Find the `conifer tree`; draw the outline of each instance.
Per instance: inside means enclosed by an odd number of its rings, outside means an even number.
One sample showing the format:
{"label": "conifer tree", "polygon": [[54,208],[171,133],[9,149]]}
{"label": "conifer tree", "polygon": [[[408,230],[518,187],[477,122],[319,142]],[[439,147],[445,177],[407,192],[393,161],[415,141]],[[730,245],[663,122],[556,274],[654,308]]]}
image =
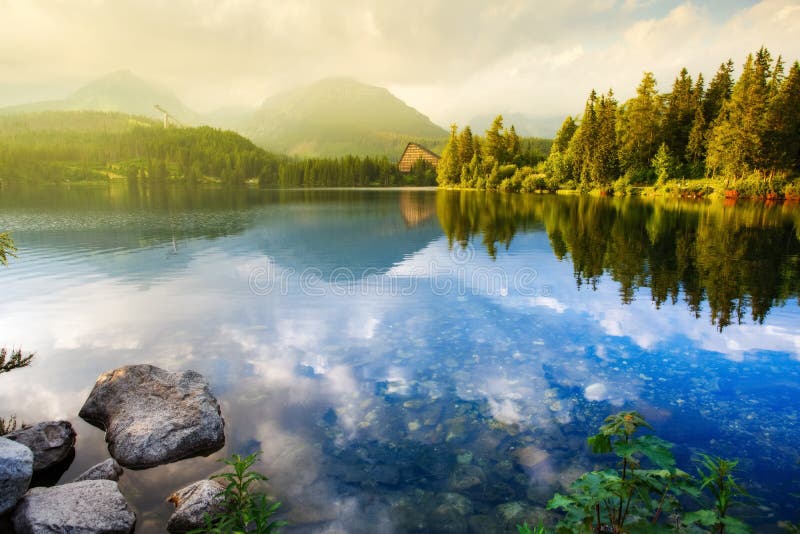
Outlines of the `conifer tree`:
{"label": "conifer tree", "polygon": [[729,59],[727,62],[721,64],[716,74],[710,83],[703,100],[704,116],[706,124],[711,125],[719,114],[724,103],[731,98],[733,86],[733,61]]}
{"label": "conifer tree", "polygon": [[452,123],[449,140],[443,151],[442,156],[437,167],[437,183],[444,186],[456,184],[460,181],[461,168],[461,164],[459,160],[459,152],[457,130],[457,126]]}
{"label": "conifer tree", "polygon": [[464,127],[464,128],[458,138],[458,154],[459,162],[462,166],[469,163],[472,159],[474,151],[474,146],[473,137],[470,126],[468,125]]}
{"label": "conifer tree", "polygon": [[498,115],[494,120],[491,126],[486,132],[486,137],[484,149],[487,158],[492,158],[495,162],[502,163],[507,162],[507,145],[506,140],[503,134],[503,119],[502,115]]}
{"label": "conifer tree", "polygon": [[501,163],[512,162],[516,162],[520,155],[520,139],[516,132],[514,125],[512,125],[506,135],[506,149],[505,160],[501,161]]}
{"label": "conifer tree", "polygon": [[695,90],[692,79],[684,67],[674,82],[671,94],[667,96],[667,106],[662,133],[663,139],[672,154],[681,155],[685,153],[689,140],[698,103],[695,97]]}
{"label": "conifer tree", "polygon": [[661,112],[655,78],[651,72],[645,72],[642,80],[637,89],[637,96],[626,103],[621,114],[620,129],[620,143],[619,159],[623,171],[640,174],[650,168],[650,163],[659,146],[659,127]]}

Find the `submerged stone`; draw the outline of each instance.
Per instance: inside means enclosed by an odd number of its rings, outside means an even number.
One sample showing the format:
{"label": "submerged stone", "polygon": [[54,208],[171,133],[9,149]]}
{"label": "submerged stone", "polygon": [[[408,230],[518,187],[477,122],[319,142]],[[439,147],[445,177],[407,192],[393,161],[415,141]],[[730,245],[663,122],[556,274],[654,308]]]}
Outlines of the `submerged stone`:
{"label": "submerged stone", "polygon": [[33,452],[25,445],[0,437],[0,516],[12,508],[27,490],[32,478],[34,457]]}
{"label": "submerged stone", "polygon": [[106,430],[106,440],[110,453],[122,466],[133,469],[143,469],[198,455],[205,455],[220,449],[224,444],[224,423],[218,402],[210,392],[208,382],[195,370],[172,373],[150,365],[133,365],[116,369],[100,376],[79,414],[87,422]]}
{"label": "submerged stone", "polygon": [[534,446],[527,446],[514,451],[514,456],[517,462],[524,467],[531,468],[548,459],[549,457],[549,453]]}
{"label": "submerged stone", "polygon": [[458,465],[451,475],[449,482],[449,487],[454,491],[462,491],[470,489],[483,484],[486,478],[484,472],[479,466],[473,465]]}

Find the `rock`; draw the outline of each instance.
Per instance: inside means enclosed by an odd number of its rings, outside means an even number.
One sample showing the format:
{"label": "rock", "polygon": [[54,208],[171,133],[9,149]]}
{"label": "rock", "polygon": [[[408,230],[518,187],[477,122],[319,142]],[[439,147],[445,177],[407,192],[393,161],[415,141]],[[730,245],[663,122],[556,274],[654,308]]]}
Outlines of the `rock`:
{"label": "rock", "polygon": [[15,431],[5,435],[5,438],[15,441],[26,446],[32,451],[34,456],[33,465],[34,472],[42,471],[57,465],[68,457],[74,446],[76,439],[76,434],[71,424],[67,421],[41,422],[31,427]]}
{"label": "rock", "polygon": [[27,490],[32,477],[34,457],[33,452],[26,446],[8,439],[0,438],[0,516],[12,508]]}
{"label": "rock", "polygon": [[495,509],[495,514],[501,526],[505,529],[514,529],[517,525],[521,525],[527,522],[530,525],[536,525],[538,518],[535,509],[527,503],[520,501],[513,501],[499,505]]}
{"label": "rock", "polygon": [[175,505],[175,511],[169,519],[167,525],[167,531],[171,533],[182,533],[194,529],[205,527],[204,514],[215,514],[222,509],[223,501],[221,494],[224,488],[218,482],[211,480],[202,480],[193,483],[172,493],[167,500]]}
{"label": "rock", "polygon": [[467,517],[474,511],[471,502],[464,496],[454,493],[447,493],[438,496],[428,518],[427,525],[427,531],[434,533],[459,533],[466,532],[468,528],[468,522]]}
{"label": "rock", "polygon": [[549,458],[549,453],[534,446],[529,446],[515,450],[514,455],[518,463],[524,467],[531,468],[544,461]]}
{"label": "rock", "polygon": [[172,462],[189,457],[208,454],[220,449],[224,444],[224,424],[218,403],[209,390],[208,384],[200,374],[194,371],[172,373],[150,365],[133,365],[119,368],[101,375],[78,415],[88,422],[105,430],[110,455],[126,468],[141,469]]}
{"label": "rock", "polygon": [[451,490],[459,492],[482,485],[486,479],[484,472],[479,466],[473,465],[458,465],[451,475],[449,481],[449,486]]}
{"label": "rock", "polygon": [[470,517],[468,522],[470,534],[500,534],[505,531],[497,525],[497,519],[489,515],[478,514]]}
{"label": "rock", "polygon": [[66,484],[49,488],[34,488],[28,491],[18,504],[12,516],[14,527],[18,534],[60,533],[102,534],[127,534],[133,531],[136,516],[119,490],[116,482],[105,480],[90,480]]}
{"label": "rock", "polygon": [[75,478],[73,482],[77,482],[87,480],[105,480],[118,481],[123,472],[123,470],[116,460],[110,458],[98,464],[97,464]]}

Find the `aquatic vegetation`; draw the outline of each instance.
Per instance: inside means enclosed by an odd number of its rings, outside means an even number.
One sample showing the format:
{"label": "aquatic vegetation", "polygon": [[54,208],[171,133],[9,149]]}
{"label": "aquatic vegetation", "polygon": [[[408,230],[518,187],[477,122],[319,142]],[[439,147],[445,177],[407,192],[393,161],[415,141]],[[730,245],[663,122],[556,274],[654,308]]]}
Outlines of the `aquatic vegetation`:
{"label": "aquatic vegetation", "polygon": [[[582,525],[590,531],[616,533],[629,530],[629,525],[657,524],[663,515],[679,508],[678,495],[694,492],[690,475],[676,467],[670,444],[652,434],[633,436],[641,429],[653,429],[639,413],[632,411],[626,411],[607,417],[599,433],[587,439],[593,452],[601,454],[614,452],[620,460],[620,468],[585,473],[570,486],[570,495],[555,494],[548,504],[548,509],[562,509],[567,515],[559,524],[559,529]],[[645,459],[656,468],[646,470],[642,464]]]}
{"label": "aquatic vegetation", "polygon": [[518,534],[546,534],[546,530],[544,526],[541,522],[535,527],[531,528],[526,522],[521,525],[517,525],[517,530]]}
{"label": "aquatic vegetation", "polygon": [[264,493],[256,493],[252,487],[254,483],[268,481],[267,477],[260,473],[250,469],[259,458],[260,451],[244,457],[237,454],[221,461],[230,467],[232,471],[217,474],[210,477],[226,484],[221,496],[224,502],[223,510],[219,513],[205,516],[206,524],[205,528],[194,530],[192,534],[225,534],[243,532],[251,532],[261,534],[280,533],[280,528],[288,524],[283,521],[272,521],[272,517],[280,506],[280,502],[271,503]]}
{"label": "aquatic vegetation", "polygon": [[712,532],[721,534],[727,532],[731,533],[750,532],[749,528],[741,521],[728,515],[729,507],[749,497],[746,491],[736,482],[733,473],[738,465],[738,461],[701,454],[698,463],[698,473],[701,481],[700,489],[709,491],[713,497],[713,508],[700,510],[686,514],[683,520],[686,524],[696,523],[703,526],[711,528]]}

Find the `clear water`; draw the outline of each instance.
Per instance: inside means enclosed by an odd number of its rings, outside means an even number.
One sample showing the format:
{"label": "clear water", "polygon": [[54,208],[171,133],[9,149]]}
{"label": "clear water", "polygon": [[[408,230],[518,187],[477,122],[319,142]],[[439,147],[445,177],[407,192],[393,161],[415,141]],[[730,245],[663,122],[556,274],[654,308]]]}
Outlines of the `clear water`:
{"label": "clear water", "polygon": [[607,460],[589,454],[584,442],[606,416],[623,408],[640,410],[663,438],[674,442],[679,465],[689,470],[696,451],[741,458],[741,479],[760,502],[743,513],[761,532],[773,529],[779,519],[795,519],[800,481],[797,444],[800,440],[800,209],[793,205],[703,203],[422,191],[293,191],[146,189],[117,187],[0,190],[0,229],[13,232],[20,256],[0,271],[0,344],[37,352],[32,366],[0,377],[0,416],[14,413],[27,423],[66,417],[78,431],[76,457],[61,479],[63,483],[107,456],[102,433],[76,417],[98,374],[122,365],[147,362],[170,370],[193,369],[205,374],[221,404],[226,424],[226,447],[215,454],[142,471],[126,471],[119,484],[138,512],[137,532],[162,532],[172,506],[164,501],[169,493],[220,468],[216,460],[235,452],[265,451],[261,465],[292,532],[511,531],[514,522],[541,517],[546,500],[583,472]]}

